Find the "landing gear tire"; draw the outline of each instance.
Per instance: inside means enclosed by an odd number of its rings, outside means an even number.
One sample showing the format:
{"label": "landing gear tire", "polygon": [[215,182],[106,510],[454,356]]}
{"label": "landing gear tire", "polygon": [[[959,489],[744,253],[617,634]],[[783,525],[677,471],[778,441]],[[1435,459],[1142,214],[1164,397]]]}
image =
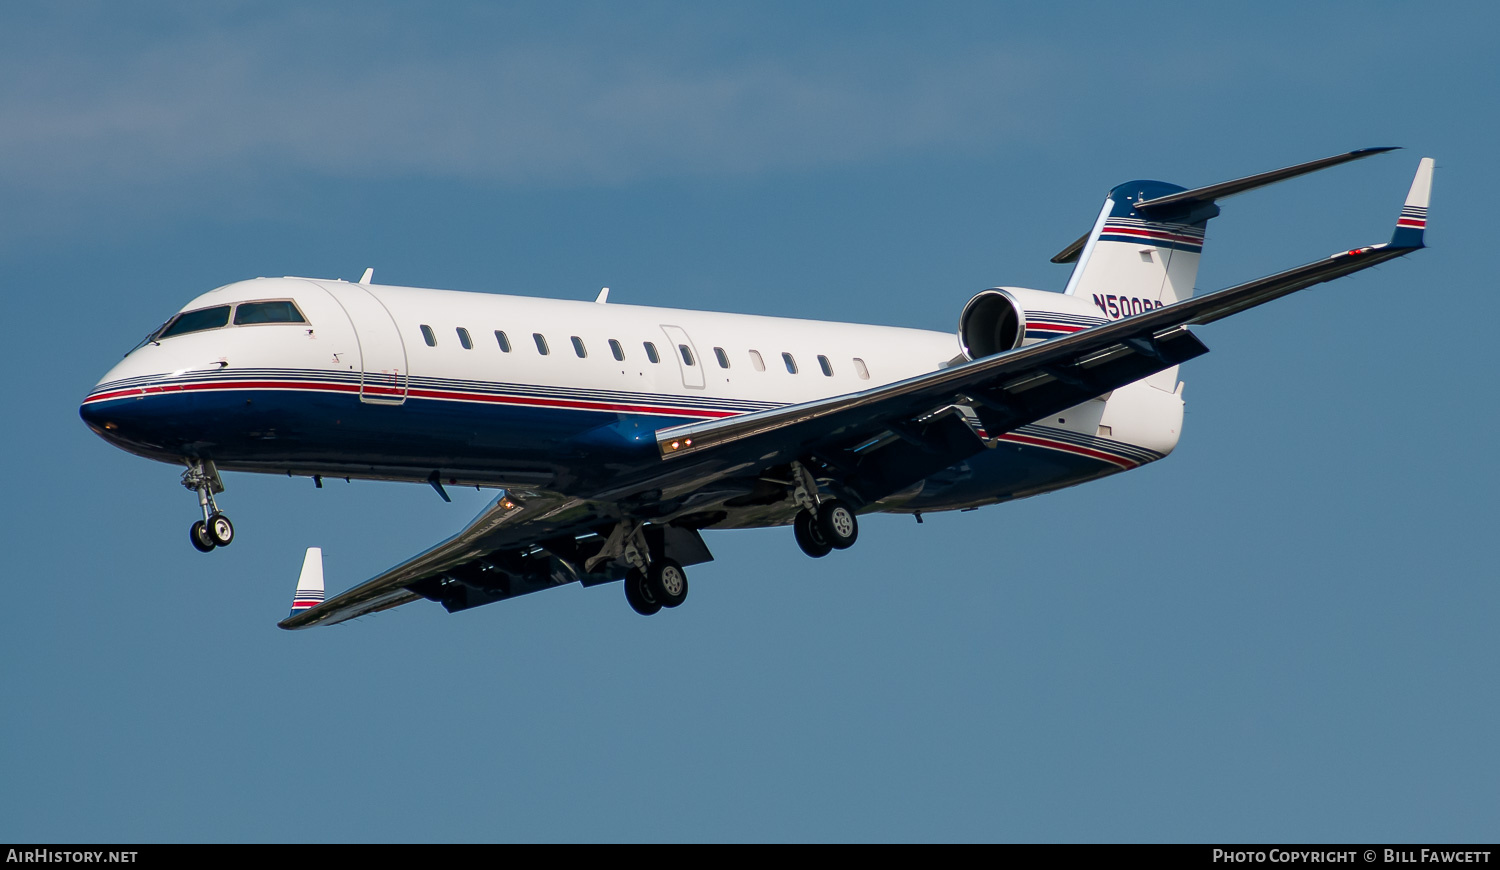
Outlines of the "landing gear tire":
{"label": "landing gear tire", "polygon": [[858,523],[854,511],[846,504],[836,499],[823,502],[819,507],[817,517],[817,526],[826,542],[834,549],[847,549],[856,542],[858,535]]}
{"label": "landing gear tire", "polygon": [[206,528],[207,534],[212,540],[214,544],[220,547],[227,546],[234,540],[234,527],[228,518],[220,513],[215,513],[209,518]]}
{"label": "landing gear tire", "polygon": [[624,581],[625,596],[632,609],[644,616],[653,615],[662,609],[662,604],[658,602],[652,594],[645,574],[637,569],[631,569],[627,574]]}
{"label": "landing gear tire", "polygon": [[200,520],[191,525],[190,538],[193,546],[201,552],[208,552],[214,549],[217,545],[210,533],[204,521]]}
{"label": "landing gear tire", "polygon": [[804,553],[813,558],[820,558],[829,554],[833,548],[825,538],[817,523],[810,512],[803,510],[796,515],[793,525],[795,539]]}
{"label": "landing gear tire", "polygon": [[647,587],[656,601],[663,607],[674,608],[684,603],[688,590],[688,583],[684,569],[675,560],[663,558],[652,563],[649,570]]}

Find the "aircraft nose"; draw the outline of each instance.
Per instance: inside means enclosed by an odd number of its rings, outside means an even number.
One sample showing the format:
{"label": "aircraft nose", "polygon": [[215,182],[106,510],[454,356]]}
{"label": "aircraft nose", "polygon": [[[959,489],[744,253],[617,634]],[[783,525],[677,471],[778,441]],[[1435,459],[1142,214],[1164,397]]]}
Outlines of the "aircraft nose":
{"label": "aircraft nose", "polygon": [[120,430],[120,415],[117,408],[112,410],[107,407],[110,403],[91,398],[80,404],[79,414],[84,423],[97,435],[109,442],[118,445],[123,435]]}
{"label": "aircraft nose", "polygon": [[154,456],[163,453],[171,454],[163,437],[171,434],[164,430],[153,402],[136,395],[123,396],[113,393],[102,393],[96,390],[80,406],[78,414],[91,431],[115,447],[141,455]]}
{"label": "aircraft nose", "polygon": [[80,405],[79,412],[81,418],[89,428],[99,434],[103,434],[106,421],[96,406],[86,401]]}

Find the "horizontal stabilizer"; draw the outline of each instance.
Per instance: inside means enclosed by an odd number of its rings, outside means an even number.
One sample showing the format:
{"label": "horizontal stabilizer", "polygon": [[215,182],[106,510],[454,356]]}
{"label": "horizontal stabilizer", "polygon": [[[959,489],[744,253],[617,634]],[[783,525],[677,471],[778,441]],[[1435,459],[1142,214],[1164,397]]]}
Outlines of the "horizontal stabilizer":
{"label": "horizontal stabilizer", "polygon": [[[1186,215],[1198,207],[1211,204],[1216,200],[1347,162],[1398,149],[1392,146],[1361,149],[1195,189],[1176,192],[1135,203],[1133,207],[1136,213],[1154,220],[1171,220],[1173,216]],[[1051,262],[1061,264],[1074,262],[1078,259],[1089,238],[1090,233],[1085,233],[1051,258]]]}
{"label": "horizontal stabilizer", "polygon": [[1184,208],[1199,204],[1206,203],[1347,162],[1398,149],[1393,146],[1362,149],[1237,179],[1217,184],[1160,197],[1135,204],[1136,211],[1156,212],[1168,210],[1173,207]]}

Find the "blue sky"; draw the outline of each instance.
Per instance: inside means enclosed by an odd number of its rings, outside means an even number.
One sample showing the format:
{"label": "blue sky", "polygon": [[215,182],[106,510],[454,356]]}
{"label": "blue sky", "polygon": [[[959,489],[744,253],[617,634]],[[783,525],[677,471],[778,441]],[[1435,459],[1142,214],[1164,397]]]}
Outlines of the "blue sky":
{"label": "blue sky", "polygon": [[[14,4],[0,16],[0,269],[9,327],[4,524],[9,601],[0,627],[0,841],[860,840],[1493,841],[1500,809],[1495,427],[1491,312],[1497,16],[1490,4],[880,4]],[[444,505],[427,487],[231,476],[221,503],[238,524],[237,544],[204,557],[186,539],[196,505],[171,468],[110,449],[77,420],[78,400],[140,336],[202,290],[258,274],[354,277],[371,265],[382,282],[584,299],[608,284],[614,301],[951,329],[970,294],[998,283],[1060,290],[1068,275],[1046,259],[1087,228],[1108,188],[1134,177],[1200,185],[1360,147],[1393,144],[1407,149],[1229,200],[1211,226],[1198,286],[1211,290],[1387,236],[1419,156],[1438,159],[1428,251],[1199,330],[1213,353],[1188,365],[1184,443],[1167,461],[1077,489],[961,515],[867,518],[858,547],[813,563],[783,530],[712,534],[687,607],[649,620],[633,615],[616,588],[558,590],[458,615],[420,604],[335,629],[280,631],[305,546],[325,547],[330,588],[345,589],[454,531],[483,504],[473,491]]]}

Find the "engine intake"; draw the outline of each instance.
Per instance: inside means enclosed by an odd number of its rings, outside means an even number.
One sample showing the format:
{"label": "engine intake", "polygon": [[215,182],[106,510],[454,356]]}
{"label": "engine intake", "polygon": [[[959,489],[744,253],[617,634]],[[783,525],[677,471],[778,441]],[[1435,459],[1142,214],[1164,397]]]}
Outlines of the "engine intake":
{"label": "engine intake", "polygon": [[958,334],[962,350],[970,361],[1016,348],[1024,341],[1025,316],[1023,310],[1009,294],[1000,289],[989,289],[978,294],[967,303],[960,316]]}
{"label": "engine intake", "polygon": [[[1092,299],[1019,287],[997,287],[982,291],[969,301],[960,315],[958,337],[966,359],[972,360],[1072,334],[1107,322],[1111,317],[1096,296]],[[1122,316],[1130,316],[1128,307]]]}

